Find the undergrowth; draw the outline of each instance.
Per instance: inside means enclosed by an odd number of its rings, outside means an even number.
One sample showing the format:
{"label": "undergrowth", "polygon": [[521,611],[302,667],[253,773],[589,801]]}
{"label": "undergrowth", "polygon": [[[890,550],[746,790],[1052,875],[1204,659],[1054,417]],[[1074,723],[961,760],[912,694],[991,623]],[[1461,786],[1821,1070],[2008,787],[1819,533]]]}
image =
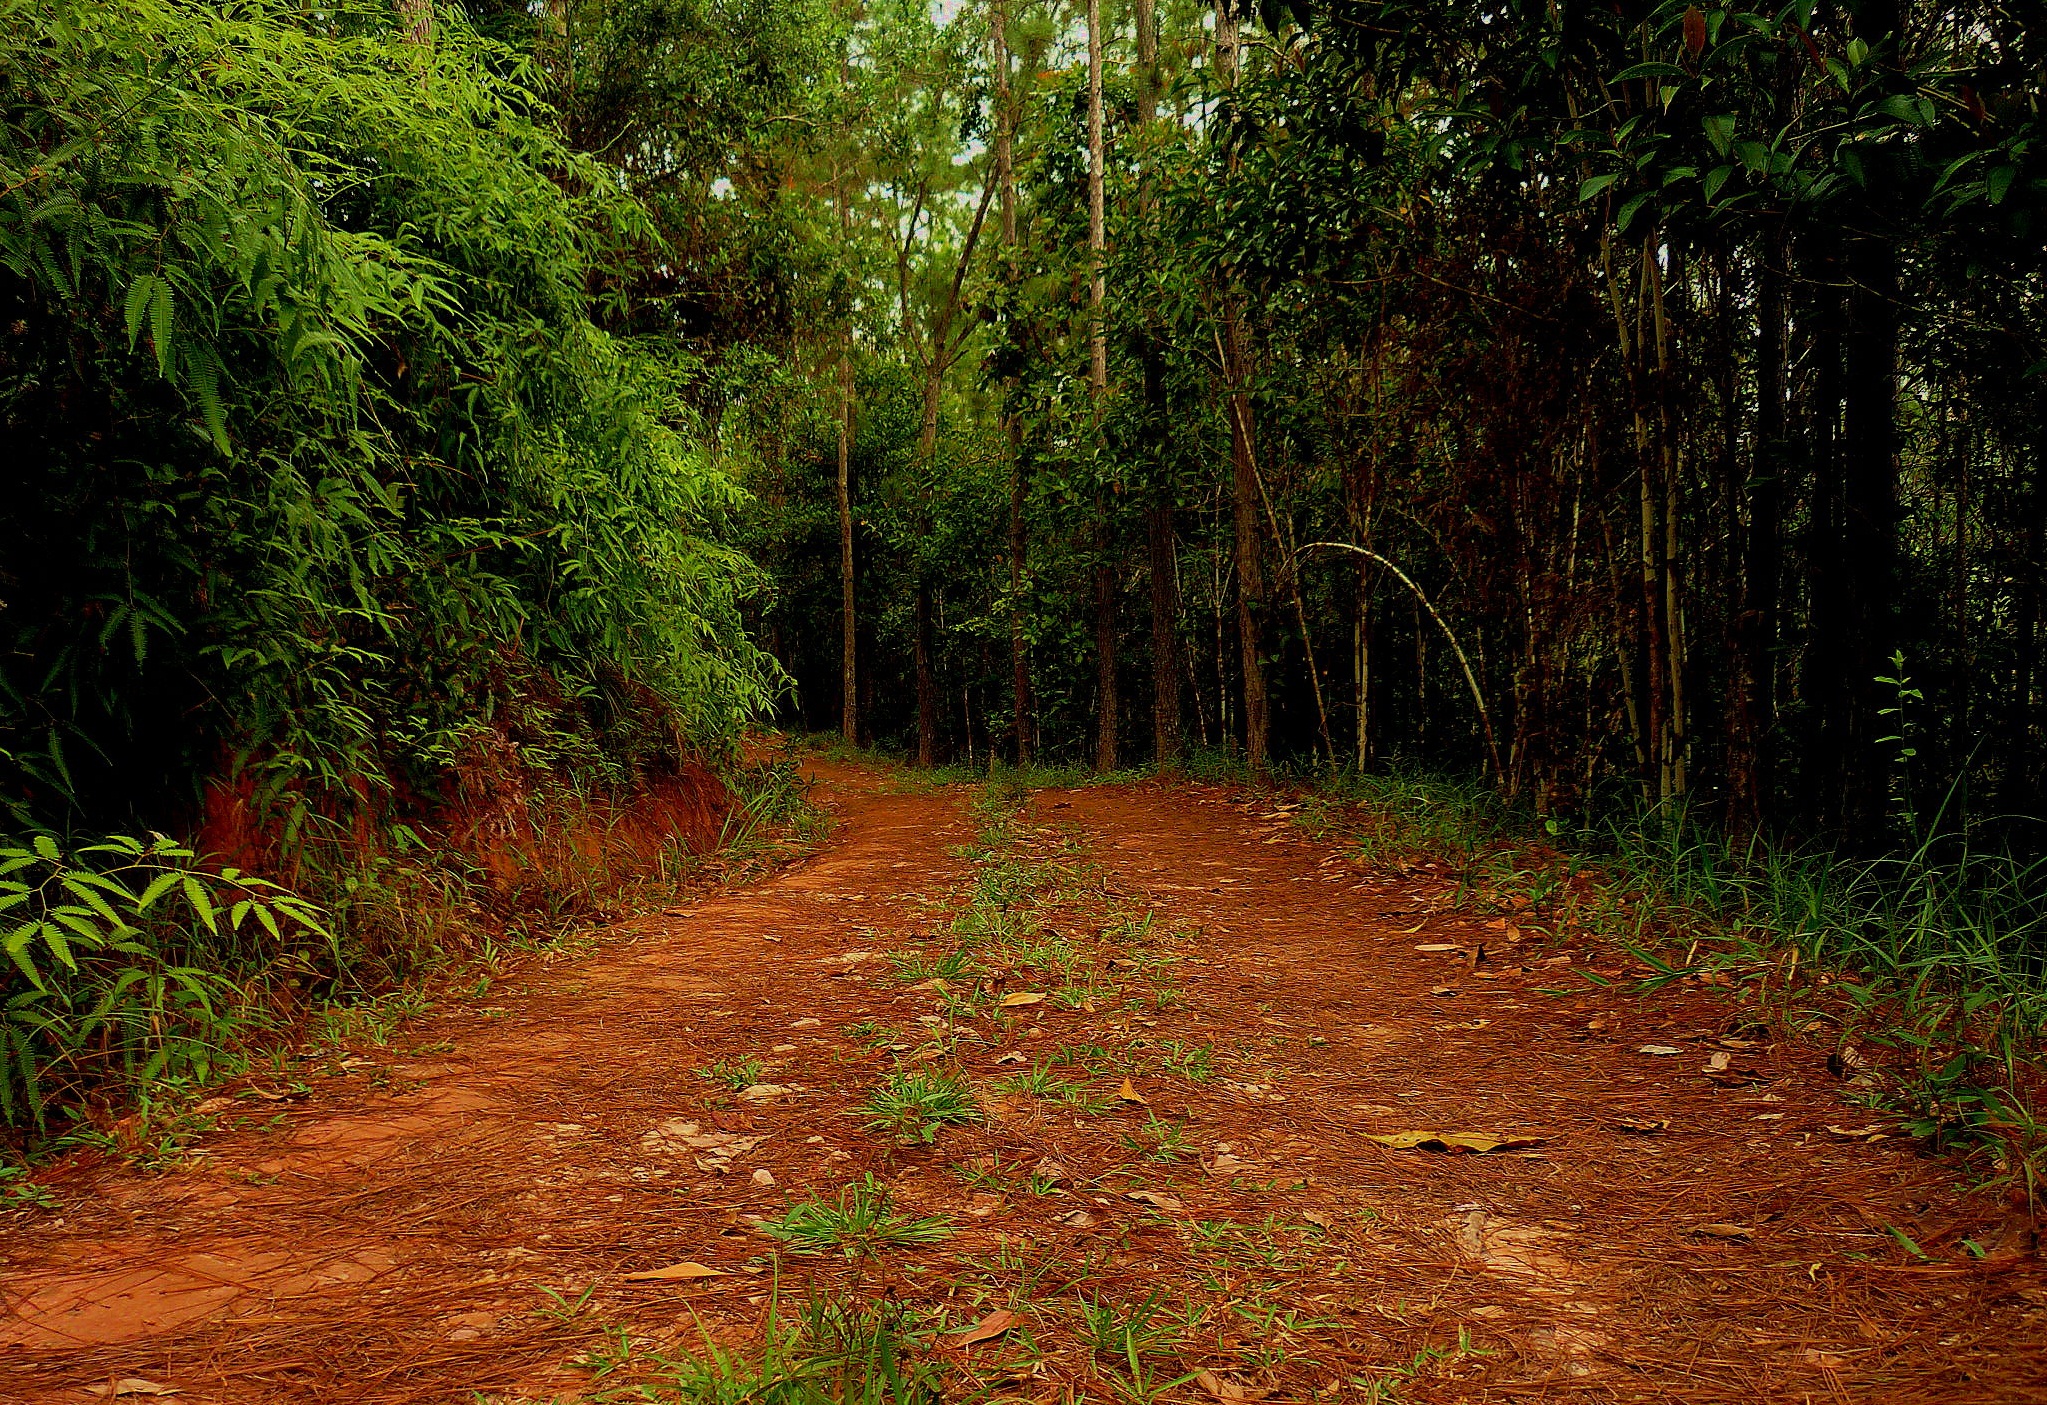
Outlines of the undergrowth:
{"label": "undergrowth", "polygon": [[[714,852],[696,853],[677,840],[607,856],[602,847],[508,894],[456,847],[423,828],[399,826],[347,868],[313,872],[297,891],[207,859],[166,837],[117,837],[69,848],[47,833],[0,847],[0,1017],[0,1120],[19,1154],[107,1134],[104,1124],[121,1119],[126,1150],[150,1157],[192,1094],[289,1044],[387,1043],[402,1021],[431,1007],[438,993],[481,998],[509,959],[566,943],[623,913],[666,903],[691,884],[745,880],[819,838],[825,824],[789,754],[726,769],[723,779],[732,800]],[[380,927],[386,906],[404,914],[405,928]]]}

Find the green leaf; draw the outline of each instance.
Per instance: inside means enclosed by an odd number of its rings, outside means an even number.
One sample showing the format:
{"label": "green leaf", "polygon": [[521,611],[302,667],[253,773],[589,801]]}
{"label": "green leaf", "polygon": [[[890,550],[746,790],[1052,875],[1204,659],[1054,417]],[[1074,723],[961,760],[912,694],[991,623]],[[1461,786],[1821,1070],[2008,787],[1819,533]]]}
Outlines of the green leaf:
{"label": "green leaf", "polygon": [[192,911],[203,923],[209,931],[217,935],[219,931],[216,910],[203,885],[192,874],[181,875],[183,893]]}
{"label": "green leaf", "polygon": [[2000,204],[2007,196],[2018,174],[2017,167],[2004,165],[1993,168],[1985,177],[1985,189],[1988,203],[1994,206]]}
{"label": "green leaf", "polygon": [[1652,192],[1643,192],[1633,197],[1622,205],[1616,216],[1615,227],[1617,232],[1626,233],[1637,214],[1653,199]]}
{"label": "green leaf", "polygon": [[1670,78],[1689,81],[1691,75],[1683,68],[1667,62],[1651,61],[1635,65],[1615,75],[1613,81],[1619,82],[1650,78]]}
{"label": "green leaf", "polygon": [[170,375],[174,321],[173,294],[169,281],[156,276],[152,280],[151,333],[159,374],[166,376]]}
{"label": "green leaf", "polygon": [[155,281],[154,274],[145,273],[140,275],[131,283],[125,305],[125,322],[129,351],[133,351],[139,338],[142,323],[148,311]]}
{"label": "green leaf", "polygon": [[1734,173],[1735,167],[1731,165],[1723,165],[1714,168],[1707,173],[1702,183],[1703,194],[1709,202],[1714,200],[1722,188]]}
{"label": "green leaf", "polygon": [[1709,144],[1716,153],[1724,157],[1728,154],[1731,148],[1736,128],[1736,117],[1732,114],[1717,114],[1705,117],[1702,122],[1703,130]]}
{"label": "green leaf", "polygon": [[1588,178],[1582,183],[1579,194],[1580,201],[1589,201],[1605,191],[1621,178],[1619,173],[1605,173]]}

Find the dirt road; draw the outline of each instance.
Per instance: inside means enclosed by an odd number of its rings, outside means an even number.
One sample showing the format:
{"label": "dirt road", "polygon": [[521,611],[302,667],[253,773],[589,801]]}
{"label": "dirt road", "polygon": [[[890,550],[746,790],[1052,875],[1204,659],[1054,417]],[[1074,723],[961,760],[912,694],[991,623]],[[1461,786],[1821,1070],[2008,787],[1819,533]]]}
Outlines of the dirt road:
{"label": "dirt road", "polygon": [[[781,875],[618,928],[585,954],[527,963],[488,991],[341,1050],[244,1078],[209,1109],[218,1125],[161,1172],[81,1159],[56,1179],[65,1208],[1,1226],[0,1401],[73,1400],[122,1378],[179,1386],[186,1402],[578,1400],[654,1373],[704,1334],[744,1344],[773,1305],[817,1288],[895,1303],[908,1331],[952,1332],[1005,1310],[987,1342],[924,1338],[952,1394],[1008,1399],[2023,1401],[2047,1400],[2047,1275],[2019,1252],[2010,1209],[1904,1141],[1846,1139],[1872,1117],[1845,1105],[1822,1048],[1770,1042],[1730,990],[1680,988],[1640,998],[1578,977],[1607,954],[1455,910],[1439,877],[1370,871],[1301,836],[1266,802],[1210,787],[1134,785],[1040,793],[993,839],[969,789],[925,789],[893,772],[819,765],[834,833],[815,856]],[[926,1243],[806,1256],[762,1231],[798,1204],[832,1202],[870,1172],[900,1218],[937,1222]],[[883,1082],[922,1071],[966,1077],[979,1119],[905,1139],[869,1129],[857,1111]],[[1505,1144],[1481,1156],[1371,1141],[1406,1131],[1483,1133]],[[723,1276],[631,1282],[624,1275],[684,1261]]]}

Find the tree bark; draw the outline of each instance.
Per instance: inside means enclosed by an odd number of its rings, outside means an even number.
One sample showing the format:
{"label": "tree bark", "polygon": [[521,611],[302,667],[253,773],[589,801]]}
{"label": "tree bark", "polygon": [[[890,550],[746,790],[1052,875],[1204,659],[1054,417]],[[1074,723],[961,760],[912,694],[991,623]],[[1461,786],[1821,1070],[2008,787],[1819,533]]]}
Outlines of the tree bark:
{"label": "tree bark", "polygon": [[1771,769],[1770,740],[1775,724],[1775,654],[1777,634],[1784,476],[1788,465],[1786,393],[1789,358],[1790,291],[1788,243],[1780,229],[1766,235],[1759,252],[1759,292],[1756,361],[1756,419],[1740,570],[1740,599],[1730,686],[1726,826],[1731,838],[1741,844],[1758,831],[1768,806],[1767,789]]}
{"label": "tree bark", "polygon": [[[1232,465],[1232,511],[1238,584],[1238,631],[1243,694],[1243,719],[1246,760],[1254,774],[1262,775],[1268,766],[1269,710],[1262,656],[1262,623],[1266,608],[1266,591],[1259,546],[1257,478],[1246,337],[1242,314],[1232,290],[1225,293],[1221,355],[1231,439]],[[1234,89],[1239,78],[1240,50],[1236,16],[1227,2],[1215,8],[1215,48],[1217,67],[1226,88]]]}
{"label": "tree bark", "polygon": [[[1088,157],[1089,381],[1094,434],[1099,439],[1107,385],[1105,306],[1105,161],[1103,95],[1103,51],[1099,0],[1087,0],[1088,83],[1087,124]],[[1096,636],[1098,655],[1098,705],[1095,765],[1099,772],[1113,771],[1117,765],[1119,710],[1117,675],[1116,573],[1110,556],[1114,548],[1107,493],[1096,494],[1097,554],[1095,569]]]}
{"label": "tree bark", "polygon": [[[1025,514],[1027,495],[1021,452],[1021,425],[1008,403],[1015,390],[1013,379],[1002,386],[1003,416],[1010,458],[1008,549],[1013,726],[1016,761],[1021,768],[1030,765],[1032,757],[1029,653],[1023,614],[1023,594],[1027,541]],[[1014,250],[1017,239],[1015,184],[1013,160],[1014,111],[1011,100],[1006,7],[1002,0],[994,0],[991,28],[996,99],[994,143],[1001,237],[1006,256],[1003,275],[1006,283],[1014,281]]]}
{"label": "tree bark", "polygon": [[914,625],[914,662],[918,715],[917,725],[918,765],[924,769],[936,765],[936,739],[938,696],[933,665],[932,594],[928,582],[919,580],[915,592]]}
{"label": "tree bark", "polygon": [[398,11],[403,22],[406,42],[422,45],[430,43],[433,35],[434,17],[433,0],[398,0]]}
{"label": "tree bark", "polygon": [[857,641],[853,523],[850,502],[850,454],[854,423],[853,369],[849,350],[841,355],[839,370],[841,404],[839,422],[836,489],[839,524],[840,570],[842,605],[841,732],[847,742],[858,744]]}

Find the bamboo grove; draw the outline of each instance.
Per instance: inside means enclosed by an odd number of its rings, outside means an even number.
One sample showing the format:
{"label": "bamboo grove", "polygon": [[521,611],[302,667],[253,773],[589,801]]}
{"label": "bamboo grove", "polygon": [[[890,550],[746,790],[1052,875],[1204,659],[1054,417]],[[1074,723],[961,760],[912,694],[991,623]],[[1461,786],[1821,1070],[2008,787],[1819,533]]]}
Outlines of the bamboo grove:
{"label": "bamboo grove", "polygon": [[1006,0],[949,19],[871,7],[847,46],[845,124],[884,123],[853,175],[818,148],[848,248],[867,251],[846,326],[812,340],[807,381],[746,398],[762,483],[755,552],[779,583],[760,635],[797,682],[792,714],[942,758],[1047,757],[1111,767],[1207,748],[1265,765],[1419,763],[1478,771],[1537,808],[1676,802],[1742,832],[1795,832],[1881,848],[1909,827],[2037,812],[2042,779],[2040,601],[2046,372],[2039,126],[2047,21],[2039,6],[1311,3],[1248,13],[1155,3],[1051,8]]}

